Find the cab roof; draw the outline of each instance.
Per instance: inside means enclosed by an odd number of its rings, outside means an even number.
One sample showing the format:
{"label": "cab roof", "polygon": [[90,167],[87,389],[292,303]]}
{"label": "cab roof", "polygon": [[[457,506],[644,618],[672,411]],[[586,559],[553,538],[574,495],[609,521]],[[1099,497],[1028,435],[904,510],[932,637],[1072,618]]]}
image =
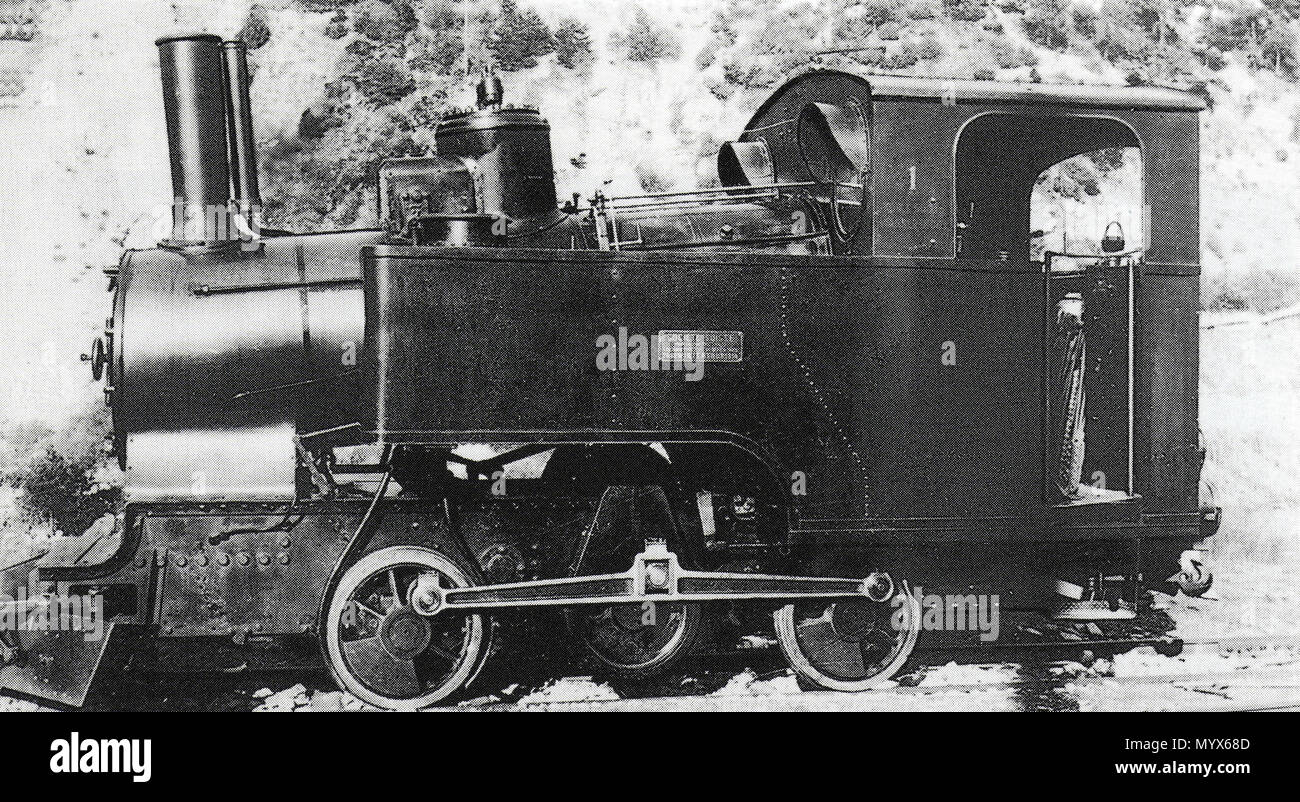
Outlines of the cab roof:
{"label": "cab roof", "polygon": [[819,77],[841,75],[853,77],[869,85],[873,100],[930,101],[953,99],[960,104],[1037,104],[1094,108],[1198,112],[1207,109],[1201,97],[1189,92],[1160,87],[1076,85],[962,80],[874,74],[840,69],[836,70],[813,70],[802,74],[787,82],[763,104],[764,108],[796,84]]}

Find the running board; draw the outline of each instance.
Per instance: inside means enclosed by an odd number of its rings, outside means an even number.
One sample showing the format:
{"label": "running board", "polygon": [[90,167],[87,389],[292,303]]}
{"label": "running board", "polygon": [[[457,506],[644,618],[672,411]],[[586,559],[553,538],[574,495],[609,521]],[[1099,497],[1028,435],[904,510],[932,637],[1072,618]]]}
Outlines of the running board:
{"label": "running board", "polygon": [[645,550],[636,556],[630,569],[621,573],[447,589],[437,587],[435,582],[420,584],[412,595],[412,606],[422,614],[431,615],[450,609],[474,610],[525,607],[628,604],[651,602],[677,603],[728,600],[780,600],[806,598],[868,598],[879,602],[892,597],[893,583],[886,574],[873,574],[865,579],[850,579],[694,571],[681,568],[676,555],[661,541],[647,541]]}

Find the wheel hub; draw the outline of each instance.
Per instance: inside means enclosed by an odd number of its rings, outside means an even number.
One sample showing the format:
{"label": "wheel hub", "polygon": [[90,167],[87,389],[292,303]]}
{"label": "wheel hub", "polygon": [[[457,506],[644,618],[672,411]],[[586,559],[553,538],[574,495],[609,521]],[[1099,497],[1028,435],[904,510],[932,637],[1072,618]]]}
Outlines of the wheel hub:
{"label": "wheel hub", "polygon": [[428,647],[432,639],[432,630],[428,619],[409,607],[403,606],[394,609],[387,614],[381,623],[379,634],[382,646],[393,658],[401,660],[410,659],[423,653]]}

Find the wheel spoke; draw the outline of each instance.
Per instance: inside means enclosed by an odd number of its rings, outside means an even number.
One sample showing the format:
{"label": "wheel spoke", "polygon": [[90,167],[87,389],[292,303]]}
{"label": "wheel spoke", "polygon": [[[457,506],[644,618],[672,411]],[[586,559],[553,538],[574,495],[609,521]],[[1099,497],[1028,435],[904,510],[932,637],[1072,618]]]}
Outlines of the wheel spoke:
{"label": "wheel spoke", "polygon": [[353,641],[342,642],[343,654],[354,673],[374,689],[394,698],[409,698],[418,695],[423,689],[412,660],[396,660],[383,648],[379,636]]}
{"label": "wheel spoke", "polygon": [[359,601],[353,599],[352,604],[377,620],[382,620],[384,616]]}
{"label": "wheel spoke", "polygon": [[459,655],[441,647],[437,643],[431,642],[427,648],[427,652],[434,654],[450,662],[454,663],[460,659]]}
{"label": "wheel spoke", "polygon": [[404,604],[404,601],[398,587],[396,576],[396,572],[394,568],[390,568],[387,572],[390,587],[396,604],[399,605]]}

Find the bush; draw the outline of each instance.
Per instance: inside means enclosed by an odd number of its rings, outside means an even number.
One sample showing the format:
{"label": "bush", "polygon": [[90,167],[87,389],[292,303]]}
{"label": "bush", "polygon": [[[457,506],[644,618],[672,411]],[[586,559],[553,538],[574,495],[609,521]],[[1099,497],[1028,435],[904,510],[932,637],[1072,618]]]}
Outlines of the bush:
{"label": "bush", "polygon": [[310,109],[305,109],[300,117],[297,130],[297,136],[304,140],[316,140],[322,138],[328,130],[325,121],[324,115],[317,115]]}
{"label": "bush", "polygon": [[255,4],[250,9],[249,14],[239,34],[239,39],[245,43],[249,50],[254,50],[260,48],[269,42],[271,36],[266,9],[260,5]]}
{"label": "bush", "polygon": [[440,32],[459,31],[463,25],[463,15],[453,4],[441,0],[427,4],[422,18],[424,23],[431,31]]}
{"label": "bush", "polygon": [[415,83],[403,65],[385,58],[372,58],[361,63],[349,78],[358,91],[362,94],[370,105],[377,107],[392,104],[411,94],[415,89]]}
{"label": "bush", "polygon": [[1063,51],[1068,48],[1070,41],[1069,30],[1067,26],[1066,0],[1029,0],[1022,23],[1027,37],[1034,43],[1054,50]]}
{"label": "bush", "polygon": [[906,17],[911,20],[930,20],[936,18],[939,14],[938,6],[935,0],[921,0],[910,4],[907,8],[905,12]]}
{"label": "bush", "polygon": [[1226,65],[1226,60],[1222,51],[1215,47],[1207,47],[1202,50],[1197,51],[1196,55],[1207,68],[1216,72],[1222,70]]}
{"label": "bush", "polygon": [[614,34],[611,38],[611,45],[622,52],[627,59],[632,62],[652,64],[661,60],[674,60],[681,56],[681,45],[677,37],[671,31],[654,23],[643,9],[638,8],[634,22],[621,34]]}
{"label": "bush", "polygon": [[353,26],[357,32],[374,41],[384,44],[399,44],[404,42],[406,35],[417,27],[418,21],[410,5],[404,0],[366,0],[356,8]]}
{"label": "bush", "polygon": [[1261,313],[1266,313],[1289,306],[1300,301],[1300,281],[1291,270],[1270,268],[1254,268],[1244,270],[1222,271],[1207,274],[1202,283],[1201,309],[1206,310],[1228,310],[1251,309]]}
{"label": "bush", "polygon": [[709,42],[700,50],[696,57],[695,63],[698,70],[702,71],[707,69],[713,65],[716,60],[718,48],[714,42]]}
{"label": "bush", "polygon": [[376,49],[375,45],[364,39],[357,39],[347,45],[345,49],[346,53],[354,58],[358,63],[370,58],[374,53]]}
{"label": "bush", "polygon": [[591,58],[591,43],[588,27],[577,20],[569,19],[563,19],[560,23],[555,32],[554,36],[557,61],[561,66],[572,69]]}
{"label": "bush", "polygon": [[1213,110],[1215,104],[1213,95],[1209,90],[1209,84],[1205,81],[1195,81],[1187,87],[1187,91],[1201,98],[1205,103],[1208,110]]}
{"label": "bush", "polygon": [[1206,44],[1223,52],[1252,49],[1260,33],[1268,24],[1264,15],[1257,11],[1240,10],[1224,18],[1214,21],[1208,28],[1205,34]]}
{"label": "bush", "polygon": [[909,42],[892,53],[886,56],[883,65],[886,69],[895,70],[903,70],[915,66],[919,60],[919,56],[916,47]]}
{"label": "bush", "polygon": [[327,25],[324,32],[328,38],[336,40],[344,38],[347,34],[349,29],[347,14],[345,10],[340,8],[336,12]]}
{"label": "bush", "polygon": [[1098,16],[1095,12],[1088,8],[1075,7],[1072,11],[1071,16],[1074,30],[1089,41],[1095,41],[1098,35],[1100,24]]}
{"label": "bush", "polygon": [[431,36],[417,36],[417,52],[408,61],[408,65],[412,70],[435,73],[451,73],[462,56],[461,44],[452,31],[443,31]]}
{"label": "bush", "polygon": [[729,18],[722,12],[720,11],[715,13],[714,19],[710,27],[710,31],[717,46],[724,47],[728,47],[734,45],[737,40],[737,34]]}
{"label": "bush", "polygon": [[982,0],[944,0],[944,9],[948,16],[955,20],[972,22],[981,20],[985,17],[987,12]]}
{"label": "bush", "polygon": [[1296,73],[1296,43],[1293,29],[1279,18],[1271,21],[1260,42],[1260,66],[1288,77],[1294,77]]}
{"label": "bush", "polygon": [[911,43],[907,46],[912,49],[918,60],[936,60],[942,58],[945,53],[943,46],[937,41],[933,39],[925,39],[918,43]]}
{"label": "bush", "polygon": [[999,69],[1013,69],[1024,66],[1033,66],[1037,64],[1037,57],[1031,50],[1017,46],[1003,39],[999,39],[990,42],[991,55]]}
{"label": "bush", "polygon": [[549,28],[536,12],[530,9],[521,10],[513,0],[502,0],[502,15],[493,21],[487,37],[487,46],[503,71],[515,71],[536,66],[538,57],[554,52],[556,42]]}
{"label": "bush", "polygon": [[116,469],[110,462],[106,448],[111,430],[106,409],[75,419],[62,430],[28,434],[22,444],[27,452],[36,454],[26,465],[4,477],[5,483],[19,489],[18,500],[24,512],[33,519],[51,524],[66,535],[81,535],[98,518],[114,511],[121,498],[121,487],[113,477]]}
{"label": "bush", "polygon": [[859,6],[861,10],[860,19],[864,22],[876,27],[898,20],[896,11],[897,3],[890,0],[868,0]]}
{"label": "bush", "polygon": [[751,64],[747,66],[734,62],[726,63],[723,68],[723,78],[726,83],[748,90],[769,88],[777,81],[780,75],[773,67],[768,59],[759,65]]}

